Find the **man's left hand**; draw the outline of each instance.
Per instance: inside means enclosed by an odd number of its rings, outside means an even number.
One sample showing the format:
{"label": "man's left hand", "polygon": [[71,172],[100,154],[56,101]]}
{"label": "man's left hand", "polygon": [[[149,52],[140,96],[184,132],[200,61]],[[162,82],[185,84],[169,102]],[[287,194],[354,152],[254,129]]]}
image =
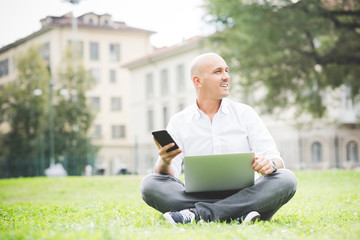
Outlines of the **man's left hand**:
{"label": "man's left hand", "polygon": [[273,173],[274,171],[274,169],[270,160],[264,157],[255,157],[253,162],[252,167],[254,170],[255,171],[263,175],[267,175]]}

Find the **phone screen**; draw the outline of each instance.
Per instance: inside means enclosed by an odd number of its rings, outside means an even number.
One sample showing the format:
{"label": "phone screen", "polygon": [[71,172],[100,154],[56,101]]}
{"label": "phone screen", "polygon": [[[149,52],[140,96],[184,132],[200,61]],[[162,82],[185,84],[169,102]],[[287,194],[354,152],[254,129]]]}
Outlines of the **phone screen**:
{"label": "phone screen", "polygon": [[179,148],[175,141],[173,139],[170,135],[166,130],[160,130],[158,131],[153,131],[152,134],[162,147],[171,143],[175,143],[175,145],[166,151],[169,152]]}

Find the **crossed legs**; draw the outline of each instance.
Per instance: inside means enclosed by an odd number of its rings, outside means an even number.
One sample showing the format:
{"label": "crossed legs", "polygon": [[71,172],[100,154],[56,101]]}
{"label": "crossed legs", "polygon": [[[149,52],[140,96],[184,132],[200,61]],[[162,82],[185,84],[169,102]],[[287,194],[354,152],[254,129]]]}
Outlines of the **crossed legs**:
{"label": "crossed legs", "polygon": [[296,191],[297,183],[296,177],[290,170],[284,169],[280,169],[272,174],[260,177],[255,183],[254,186],[237,191],[208,192],[202,193],[185,193],[185,184],[177,178],[169,175],[151,174],[145,177],[142,182],[140,188],[144,201],[150,206],[163,213],[170,211],[179,211],[185,209],[196,208],[197,212],[204,221],[223,221],[240,218],[252,211],[260,212],[261,220],[271,220],[272,216],[286,203],[293,197]]}

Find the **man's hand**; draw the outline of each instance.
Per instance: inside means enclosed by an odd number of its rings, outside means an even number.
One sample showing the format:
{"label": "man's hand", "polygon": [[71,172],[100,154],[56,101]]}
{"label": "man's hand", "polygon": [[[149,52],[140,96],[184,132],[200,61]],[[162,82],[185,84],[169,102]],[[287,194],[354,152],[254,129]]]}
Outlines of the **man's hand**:
{"label": "man's hand", "polygon": [[263,175],[267,175],[273,173],[274,169],[272,165],[271,160],[268,159],[263,157],[255,157],[253,162],[252,167],[254,170],[255,171]]}
{"label": "man's hand", "polygon": [[169,152],[166,151],[175,145],[175,143],[171,143],[163,147],[158,143],[154,137],[153,138],[159,150],[159,156],[160,156],[162,160],[162,164],[156,166],[154,171],[163,174],[165,174],[174,175],[172,170],[170,167],[171,162],[173,158],[174,158],[182,152],[183,151],[179,148]]}

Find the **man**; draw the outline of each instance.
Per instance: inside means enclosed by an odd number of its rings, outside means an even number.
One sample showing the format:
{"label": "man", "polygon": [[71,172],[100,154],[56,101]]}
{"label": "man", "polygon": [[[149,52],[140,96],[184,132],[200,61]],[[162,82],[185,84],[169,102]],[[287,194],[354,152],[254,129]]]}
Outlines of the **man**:
{"label": "man", "polygon": [[[180,148],[167,153],[167,150],[174,146],[174,142],[163,147],[154,139],[159,149],[159,157],[155,167],[155,173],[144,178],[140,187],[144,201],[150,206],[163,213],[166,220],[172,224],[197,222],[201,220],[206,221],[229,221],[238,219],[242,222],[252,222],[258,219],[263,220],[270,220],[275,213],[287,202],[292,198],[296,191],[297,181],[295,176],[290,170],[284,169],[284,163],[271,136],[258,116],[252,108],[244,104],[236,103],[225,98],[229,95],[229,86],[230,82],[229,69],[224,59],[215,53],[206,53],[195,58],[191,65],[191,77],[196,90],[197,98],[196,103],[173,116],[170,120],[167,129]],[[254,186],[237,191],[230,191],[195,193],[186,193],[184,184],[177,178],[181,172],[181,166],[184,156],[229,153],[239,153],[242,152],[254,152],[257,156],[253,161],[252,168],[262,175],[255,182]]]}

